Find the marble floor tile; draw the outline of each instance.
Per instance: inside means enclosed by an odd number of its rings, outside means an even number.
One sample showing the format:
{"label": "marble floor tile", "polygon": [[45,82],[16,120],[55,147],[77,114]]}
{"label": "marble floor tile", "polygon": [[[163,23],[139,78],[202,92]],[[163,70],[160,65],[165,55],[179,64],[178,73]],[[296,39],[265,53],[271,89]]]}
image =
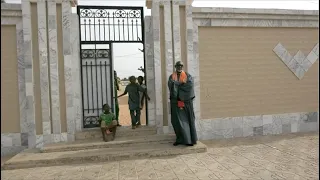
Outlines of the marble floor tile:
{"label": "marble floor tile", "polygon": [[84,164],[76,165],[48,167],[12,170],[5,170],[1,171],[1,180],[36,180],[38,179],[49,180],[145,180],[149,179],[156,180],[178,180],[182,179],[215,180],[259,180],[287,179],[294,180],[319,180],[319,170],[318,135],[314,134],[292,135],[285,135],[265,137],[252,137],[248,140],[242,139],[238,141],[223,142],[219,140],[215,146],[215,141],[211,141],[207,153],[195,154],[163,158],[157,158],[121,161]]}

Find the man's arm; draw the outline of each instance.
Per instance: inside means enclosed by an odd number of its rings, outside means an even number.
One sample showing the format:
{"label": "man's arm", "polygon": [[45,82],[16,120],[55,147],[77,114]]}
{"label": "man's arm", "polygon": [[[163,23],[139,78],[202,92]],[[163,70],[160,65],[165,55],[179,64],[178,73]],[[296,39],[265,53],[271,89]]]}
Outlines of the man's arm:
{"label": "man's arm", "polygon": [[143,86],[138,85],[138,89],[141,93],[142,91],[144,95],[147,99],[148,100],[150,100],[150,98],[147,93],[147,89],[142,87]]}
{"label": "man's arm", "polygon": [[192,88],[194,84],[194,82],[193,77],[189,74],[187,72],[187,81],[186,83],[182,83],[180,86],[180,90],[184,91],[185,92],[189,92]]}
{"label": "man's arm", "polygon": [[117,97],[119,98],[127,94],[127,87],[126,87],[124,92],[120,95]]}

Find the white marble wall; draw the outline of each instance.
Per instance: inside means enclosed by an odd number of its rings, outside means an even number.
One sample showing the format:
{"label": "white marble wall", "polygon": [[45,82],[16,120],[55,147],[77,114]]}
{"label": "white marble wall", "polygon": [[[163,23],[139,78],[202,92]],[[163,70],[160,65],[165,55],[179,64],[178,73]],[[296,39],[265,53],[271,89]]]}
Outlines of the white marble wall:
{"label": "white marble wall", "polygon": [[200,120],[199,123],[199,130],[197,133],[200,140],[218,139],[255,136],[281,134],[303,132],[319,131],[318,112],[299,112],[297,113],[276,114],[268,115],[247,116],[241,117],[233,117],[219,118]]}
{"label": "white marble wall", "polygon": [[154,63],[154,58],[153,53],[154,55],[153,40],[153,31],[152,20],[151,16],[146,16],[145,19],[145,44],[144,48],[146,59],[145,57],[146,63],[146,78],[147,78],[146,82],[147,86],[148,94],[149,95],[151,100],[148,103],[148,125],[151,126],[155,126],[156,124],[155,103],[156,98],[155,91],[155,84]]}
{"label": "white marble wall", "polygon": [[48,10],[47,8],[48,14],[48,23],[49,51],[50,73],[50,80],[51,104],[51,110],[52,114],[51,114],[53,134],[60,134],[61,132],[60,111],[60,103],[59,82],[58,61],[57,35],[57,20],[56,7],[56,3],[54,0],[50,0],[47,2]]}

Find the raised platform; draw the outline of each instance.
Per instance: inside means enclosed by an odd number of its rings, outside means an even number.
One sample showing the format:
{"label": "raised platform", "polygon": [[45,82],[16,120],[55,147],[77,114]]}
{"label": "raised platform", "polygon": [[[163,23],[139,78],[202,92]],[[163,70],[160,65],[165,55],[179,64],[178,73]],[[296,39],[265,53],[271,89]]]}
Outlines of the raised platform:
{"label": "raised platform", "polygon": [[156,135],[155,132],[151,133],[153,128],[145,127],[133,130],[128,128],[124,128],[120,127],[118,131],[122,132],[122,136],[117,137],[115,141],[107,142],[103,142],[101,137],[99,139],[99,129],[88,130],[77,135],[77,139],[82,139],[71,143],[58,143],[47,145],[41,149],[26,150],[15,156],[6,162],[2,167],[2,169],[17,169],[39,167],[73,164],[78,164],[99,162],[147,158],[167,156],[172,156],[186,154],[207,152],[207,147],[199,141],[197,145],[191,147],[183,146],[174,146],[172,145],[175,139],[175,135]]}

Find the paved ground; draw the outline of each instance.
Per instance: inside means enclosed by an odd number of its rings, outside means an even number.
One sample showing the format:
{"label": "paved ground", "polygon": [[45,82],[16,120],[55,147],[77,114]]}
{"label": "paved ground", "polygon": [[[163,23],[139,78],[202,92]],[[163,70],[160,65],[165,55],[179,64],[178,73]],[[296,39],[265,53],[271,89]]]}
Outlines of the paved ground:
{"label": "paved ground", "polygon": [[188,155],[159,159],[146,159],[104,163],[98,164],[89,164],[66,166],[5,171],[1,172],[1,180],[41,180],[68,180],[72,180],[121,179],[155,179],[169,180],[192,179],[215,180],[256,179],[275,180],[282,179],[295,180],[293,179],[310,180],[314,180],[318,179],[319,173],[318,169],[319,159],[318,149],[319,145],[319,137],[317,132],[312,134],[276,136],[267,136],[255,138],[245,138],[223,141],[212,141],[204,142],[209,148],[207,153]]}

